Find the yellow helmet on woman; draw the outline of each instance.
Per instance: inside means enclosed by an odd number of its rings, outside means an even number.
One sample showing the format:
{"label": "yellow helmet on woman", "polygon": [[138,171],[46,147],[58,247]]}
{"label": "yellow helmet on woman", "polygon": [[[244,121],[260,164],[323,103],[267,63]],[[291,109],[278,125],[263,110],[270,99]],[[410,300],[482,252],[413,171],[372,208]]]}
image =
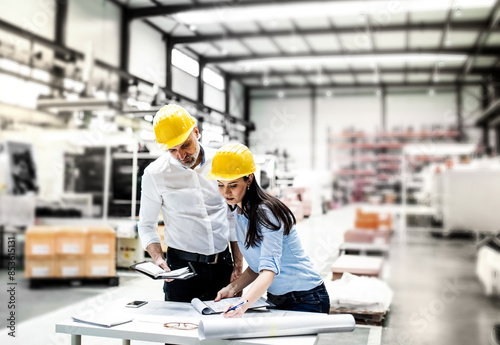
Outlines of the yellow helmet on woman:
{"label": "yellow helmet on woman", "polygon": [[256,168],[252,154],[248,148],[244,145],[237,143],[235,144],[228,144],[220,148],[216,153],[213,159],[212,168],[207,177],[210,180],[215,180],[232,181],[255,172]]}
{"label": "yellow helmet on woman", "polygon": [[196,120],[185,109],[178,105],[173,104],[169,104],[162,107],[156,114],[153,121],[154,130],[157,143],[163,149],[168,149],[183,143],[188,137],[193,129],[196,125]]}

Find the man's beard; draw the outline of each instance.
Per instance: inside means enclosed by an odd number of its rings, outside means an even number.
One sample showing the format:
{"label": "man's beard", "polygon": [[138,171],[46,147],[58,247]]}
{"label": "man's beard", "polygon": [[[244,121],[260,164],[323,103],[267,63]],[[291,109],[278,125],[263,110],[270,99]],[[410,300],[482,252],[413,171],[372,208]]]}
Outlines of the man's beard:
{"label": "man's beard", "polygon": [[198,144],[197,147],[196,152],[192,155],[186,156],[184,159],[184,160],[191,159],[190,161],[186,163],[179,159],[178,161],[186,168],[192,168],[196,163],[198,159],[200,152],[200,147]]}

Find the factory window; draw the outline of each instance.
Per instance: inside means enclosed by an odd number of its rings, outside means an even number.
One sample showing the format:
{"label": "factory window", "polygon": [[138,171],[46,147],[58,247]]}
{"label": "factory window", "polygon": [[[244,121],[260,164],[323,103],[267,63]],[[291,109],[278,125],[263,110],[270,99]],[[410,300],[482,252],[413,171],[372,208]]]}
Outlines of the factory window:
{"label": "factory window", "polygon": [[220,147],[224,140],[224,131],[222,126],[208,123],[203,123],[203,133],[201,137],[202,144],[212,147]]}
{"label": "factory window", "polygon": [[208,68],[204,68],[203,73],[203,81],[208,84],[222,91],[225,89],[225,82],[223,77],[217,73]]}
{"label": "factory window", "polygon": [[199,63],[194,59],[190,57],[176,49],[172,49],[172,64],[182,70],[190,74],[195,77],[199,77]]}
{"label": "factory window", "polygon": [[0,74],[0,102],[24,107],[34,109],[36,109],[37,103],[37,98],[41,95],[50,95],[50,87],[31,81],[27,81],[10,75]]}

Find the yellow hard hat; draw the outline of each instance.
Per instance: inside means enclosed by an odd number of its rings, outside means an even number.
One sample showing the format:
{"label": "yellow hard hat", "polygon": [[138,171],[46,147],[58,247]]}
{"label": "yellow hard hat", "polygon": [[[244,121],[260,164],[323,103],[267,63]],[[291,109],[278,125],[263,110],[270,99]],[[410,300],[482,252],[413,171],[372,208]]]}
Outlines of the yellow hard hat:
{"label": "yellow hard hat", "polygon": [[157,143],[163,149],[168,149],[183,143],[188,137],[191,132],[196,125],[196,120],[185,109],[178,105],[173,104],[169,104],[162,107],[156,114],[153,121],[154,130]]}
{"label": "yellow hard hat", "polygon": [[210,180],[218,180],[231,181],[250,174],[256,171],[256,167],[253,158],[252,154],[248,148],[244,145],[237,143],[235,144],[228,144],[220,148],[216,153],[213,159],[212,168],[207,177]]}

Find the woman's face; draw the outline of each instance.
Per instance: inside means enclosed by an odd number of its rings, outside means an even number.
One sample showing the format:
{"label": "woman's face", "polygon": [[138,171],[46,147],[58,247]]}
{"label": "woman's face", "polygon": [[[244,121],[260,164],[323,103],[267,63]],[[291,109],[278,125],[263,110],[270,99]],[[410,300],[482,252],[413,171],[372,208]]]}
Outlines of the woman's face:
{"label": "woman's face", "polygon": [[235,180],[229,181],[218,181],[218,187],[221,194],[225,199],[228,204],[232,206],[237,205],[242,209],[242,201],[245,194],[247,190],[247,186],[249,186],[251,182],[251,177],[245,181],[244,176],[240,178]]}

